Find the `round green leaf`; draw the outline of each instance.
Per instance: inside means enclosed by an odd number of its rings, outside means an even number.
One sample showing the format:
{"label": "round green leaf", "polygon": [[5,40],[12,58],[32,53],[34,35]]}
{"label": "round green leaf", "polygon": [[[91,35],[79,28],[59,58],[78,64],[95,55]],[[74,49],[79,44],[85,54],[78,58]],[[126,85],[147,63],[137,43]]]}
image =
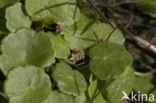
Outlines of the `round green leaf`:
{"label": "round green leaf", "polygon": [[[5,61],[2,61],[4,73],[5,74],[9,71],[7,70],[17,66],[31,64],[29,65],[34,65],[43,67],[51,65],[51,64],[54,60],[55,51],[53,49],[51,41],[49,37],[43,32],[38,33],[32,30],[28,29],[21,29],[16,32],[17,33],[12,33],[5,38],[4,39],[2,43],[2,52],[4,56],[5,54]],[[12,65],[12,67],[8,68],[4,68],[9,66],[5,65],[5,64]]]}
{"label": "round green leaf", "polygon": [[[113,30],[111,26],[107,24],[103,23],[98,23],[94,20],[89,18],[82,14],[81,15],[80,19],[76,22],[76,23],[69,27],[65,27],[65,32],[64,30],[65,36],[65,40],[67,40],[68,41],[71,48],[74,49],[74,48],[81,49],[85,49],[90,47],[97,43],[97,37],[99,40],[103,39],[105,40],[112,31]],[[117,28],[110,38],[109,41],[112,42],[119,44],[123,44],[125,40],[124,36],[123,36],[121,31],[118,29]]]}
{"label": "round green leaf", "polygon": [[9,98],[10,103],[40,103],[46,99],[49,95],[51,91],[51,83],[49,77],[44,73],[43,69],[33,66],[27,66],[25,67],[20,67],[16,68],[9,73],[5,84],[4,86],[5,90],[5,92]]}
{"label": "round green leaf", "polygon": [[43,102],[44,103],[73,103],[73,97],[71,95],[67,95],[62,93],[58,91],[54,91],[49,95],[48,99]]}
{"label": "round green leaf", "polygon": [[125,50],[124,46],[118,44],[105,42],[104,43],[100,43],[97,45],[91,48],[90,51],[89,55],[91,59],[90,62],[89,67],[90,65],[91,72],[97,76],[95,77],[97,77],[101,80],[105,80],[109,78],[113,73],[115,71],[117,76],[118,75],[121,74],[125,69],[126,66],[128,66],[132,65],[132,58],[129,53]]}
{"label": "round green leaf", "polygon": [[25,27],[29,28],[31,24],[31,19],[30,21],[29,17],[25,16],[23,13],[21,6],[22,6],[21,3],[18,3],[14,4],[14,5],[7,8],[6,11],[6,15],[5,16],[7,21],[6,25],[8,29],[12,32],[14,32],[18,29]]}
{"label": "round green leaf", "polygon": [[51,39],[54,45],[54,47],[56,54],[55,56],[58,58],[61,58],[68,59],[68,58],[70,54],[70,50],[68,44],[59,34],[55,34],[51,32],[50,32],[46,35],[50,36]]}
{"label": "round green leaf", "polygon": [[57,85],[61,92],[62,91],[63,93],[70,94],[71,94],[75,96],[78,96],[85,91],[87,87],[87,83],[86,83],[85,79],[81,73],[76,70],[74,70],[68,65],[64,63],[58,63],[60,64],[56,64],[56,67],[52,75],[54,79],[57,83]]}
{"label": "round green leaf", "polygon": [[128,96],[129,94],[133,88],[135,81],[134,71],[133,68],[132,68],[128,66],[127,66],[124,72],[117,78],[111,83],[107,89],[108,94],[107,97],[110,102],[111,103],[122,103],[123,92],[127,93]]}
{"label": "round green leaf", "polygon": [[76,7],[76,0],[43,0],[45,1],[39,0],[26,0],[25,6],[28,13],[34,21],[38,21],[42,20],[48,22],[63,23],[65,25],[72,25],[74,22],[75,21],[79,19],[80,12],[78,7]]}

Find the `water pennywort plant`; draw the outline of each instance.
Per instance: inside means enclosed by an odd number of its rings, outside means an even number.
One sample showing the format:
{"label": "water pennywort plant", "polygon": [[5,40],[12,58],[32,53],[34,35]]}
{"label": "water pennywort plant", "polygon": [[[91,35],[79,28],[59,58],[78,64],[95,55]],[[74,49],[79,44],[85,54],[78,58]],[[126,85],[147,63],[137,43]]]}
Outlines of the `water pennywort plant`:
{"label": "water pennywort plant", "polygon": [[[7,30],[0,27],[0,36],[3,35],[4,39],[1,39],[0,70],[6,78],[5,83],[3,81],[3,88],[2,92],[6,95],[5,99],[10,103],[84,103],[123,103],[122,96],[123,91],[129,95],[134,87],[135,78],[132,66],[133,60],[130,54],[125,50],[124,43],[125,39],[122,32],[119,28],[114,29],[110,24],[94,20],[81,12],[81,8],[77,4],[77,0],[18,0],[14,2],[7,0],[6,1],[2,0],[4,2],[0,2],[0,11],[5,10],[5,15],[0,16],[0,24],[3,25]],[[109,22],[115,27],[117,27],[114,22]],[[48,73],[43,70],[48,67]],[[1,21],[6,20],[5,22],[1,22]]]}

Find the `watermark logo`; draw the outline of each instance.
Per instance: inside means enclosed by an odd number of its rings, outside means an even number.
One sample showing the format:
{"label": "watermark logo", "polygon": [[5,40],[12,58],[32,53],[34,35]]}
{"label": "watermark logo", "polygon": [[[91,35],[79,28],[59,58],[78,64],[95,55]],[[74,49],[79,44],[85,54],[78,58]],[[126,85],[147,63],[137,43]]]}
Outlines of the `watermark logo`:
{"label": "watermark logo", "polygon": [[123,90],[123,95],[122,100],[127,99],[125,100],[130,100],[130,99],[126,92],[124,91]]}
{"label": "watermark logo", "polygon": [[154,101],[155,97],[154,98],[154,94],[141,94],[141,93],[139,90],[138,93],[134,93],[133,90],[130,94],[130,96],[128,96],[128,94],[124,91],[122,92],[123,94],[122,100],[127,99],[125,100],[134,101],[150,101],[150,102]]}

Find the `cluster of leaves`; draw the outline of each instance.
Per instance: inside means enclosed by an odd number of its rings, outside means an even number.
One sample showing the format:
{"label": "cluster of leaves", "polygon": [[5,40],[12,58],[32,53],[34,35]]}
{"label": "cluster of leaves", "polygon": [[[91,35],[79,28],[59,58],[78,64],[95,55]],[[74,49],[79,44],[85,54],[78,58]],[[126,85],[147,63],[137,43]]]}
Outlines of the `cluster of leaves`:
{"label": "cluster of leaves", "polygon": [[[100,23],[80,13],[80,8],[76,4],[76,0],[29,0],[13,2],[9,0],[0,0],[0,12],[4,15],[0,15],[0,32],[1,42],[0,69],[7,78],[4,84],[4,92],[10,103],[86,103],[122,103],[122,92],[125,91],[128,95],[134,87],[134,83],[135,79],[134,72],[131,66],[133,61],[130,55],[124,47],[124,43],[125,39],[120,29],[115,30],[107,42],[106,40],[113,29],[108,23]],[[48,67],[53,71],[47,74],[43,69]],[[115,22],[111,24],[115,26]],[[104,87],[108,84],[107,88]],[[110,83],[110,78],[112,79]],[[78,63],[81,62],[81,65]]]}

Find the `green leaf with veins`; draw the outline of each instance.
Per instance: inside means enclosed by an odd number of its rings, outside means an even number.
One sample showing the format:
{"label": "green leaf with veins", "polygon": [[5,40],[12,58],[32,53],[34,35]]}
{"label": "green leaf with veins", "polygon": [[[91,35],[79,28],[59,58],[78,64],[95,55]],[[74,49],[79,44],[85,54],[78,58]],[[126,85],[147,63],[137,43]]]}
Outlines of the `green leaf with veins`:
{"label": "green leaf with veins", "polygon": [[[79,19],[80,12],[78,7],[76,7],[76,0],[43,0],[45,1],[39,0],[26,0],[25,5],[26,10],[29,15],[30,15],[33,21],[40,21],[42,20],[46,22],[49,22],[62,23],[69,26],[70,24],[71,26],[74,22],[75,21]],[[74,16],[75,18],[75,19],[73,18]]]}
{"label": "green leaf with veins", "polygon": [[81,93],[85,92],[87,88],[87,84],[84,77],[83,76],[79,71],[75,70],[74,70],[68,65],[64,63],[59,63],[55,65],[57,66],[56,67],[52,75],[54,80],[57,82],[57,85],[60,91],[62,91],[62,92],[67,94],[71,94],[75,96],[79,96]]}
{"label": "green leaf with veins", "polygon": [[[93,103],[110,103],[103,97],[102,93],[99,94],[98,96],[97,94],[98,94],[100,89],[99,90],[98,79],[93,79],[93,76],[92,75],[90,76],[90,84],[88,88],[88,93],[90,98],[90,101],[93,101]],[[97,95],[97,96],[96,95]],[[96,97],[95,96],[96,96]],[[94,99],[95,98],[95,99]]]}
{"label": "green leaf with veins", "polygon": [[[90,47],[94,45],[95,44],[97,44],[97,42],[94,32],[95,32],[99,40],[102,39],[104,39],[105,40],[109,35],[112,31],[113,30],[111,26],[107,24],[103,23],[99,23],[95,22],[95,20],[89,18],[82,14],[81,15],[80,19],[76,22],[76,23],[69,27],[65,27],[64,29],[65,29],[64,35],[66,36],[63,38],[69,42],[70,48],[75,49],[73,48],[81,49],[85,49]],[[123,45],[123,44],[125,40],[125,39],[122,33],[119,29],[116,29],[115,31],[110,38],[109,41],[112,42]]]}
{"label": "green leaf with veins", "polygon": [[70,54],[70,50],[68,44],[59,34],[55,34],[51,32],[48,32],[47,35],[50,36],[51,39],[53,43],[56,54],[55,56],[58,58],[61,58],[68,59],[68,58]]}
{"label": "green leaf with veins", "polygon": [[43,69],[38,67],[32,66],[28,66],[24,67],[20,67],[16,68],[9,72],[7,79],[4,86],[5,92],[9,98],[10,103],[40,103],[46,99],[49,95],[51,91],[51,83],[49,78],[48,75],[45,74]]}
{"label": "green leaf with veins", "polygon": [[[27,13],[31,16],[35,14],[35,13],[41,9],[45,8],[48,4],[49,0],[43,0],[45,1],[41,0],[25,0],[25,6]],[[35,5],[34,6],[34,4],[35,4]]]}
{"label": "green leaf with veins", "polygon": [[21,3],[18,3],[14,4],[14,5],[7,8],[6,11],[6,15],[5,16],[7,21],[6,25],[8,29],[12,32],[16,32],[15,31],[24,27],[30,28],[31,23],[31,19],[30,21],[29,17],[25,16],[22,10],[22,6],[21,8],[22,4]]}
{"label": "green leaf with veins", "polygon": [[86,99],[85,93],[80,94],[80,96],[73,97],[73,96],[59,92],[60,91],[54,91],[49,95],[48,99],[47,99],[43,102],[41,103],[85,103]]}
{"label": "green leaf with veins", "polygon": [[[108,86],[107,88],[105,87],[104,87],[107,81],[99,81],[99,80],[95,78],[95,80],[91,75],[90,82],[91,83],[88,89],[89,97],[90,95],[91,101],[95,96],[94,102],[92,103],[122,103],[123,91],[129,95],[130,92],[133,88],[135,81],[134,83],[135,79],[134,72],[133,68],[132,68],[128,66],[127,66],[124,72],[125,73],[123,73],[118,77],[114,79],[113,80]],[[98,95],[97,95],[99,92],[99,90],[104,90]]]}
{"label": "green leaf with veins", "polygon": [[[29,64],[43,67],[51,65],[54,61],[55,51],[54,51],[52,43],[49,37],[49,36],[45,35],[47,34],[43,32],[38,33],[32,30],[28,29],[24,28],[26,29],[21,29],[16,32],[17,33],[12,33],[7,36],[2,42],[2,52],[4,56],[4,62],[2,59],[2,69],[4,74],[7,74],[9,69],[10,70],[13,66],[14,67],[21,65],[25,65]],[[10,68],[6,68],[9,66],[11,66]],[[4,64],[8,64],[8,65],[6,65]]]}
{"label": "green leaf with veins", "polygon": [[73,103],[73,97],[70,95],[64,94],[58,91],[54,91],[49,95],[48,99],[41,103]]}
{"label": "green leaf with veins", "polygon": [[89,65],[90,68],[92,73],[96,75],[96,77],[100,79],[101,80],[105,80],[109,78],[113,73],[114,71],[116,72],[116,76],[119,75],[124,72],[126,66],[131,66],[132,64],[132,58],[129,53],[125,50],[124,46],[117,44],[109,42],[102,42],[104,43],[99,43],[99,44],[95,46],[90,49],[89,55],[91,59]]}
{"label": "green leaf with veins", "polygon": [[129,66],[127,66],[125,70],[119,77],[115,78],[115,80],[108,86],[107,91],[108,95],[107,93],[107,97],[110,102],[111,103],[122,103],[123,91],[127,93],[128,96],[133,88],[135,81],[134,71],[133,68],[132,68]]}

